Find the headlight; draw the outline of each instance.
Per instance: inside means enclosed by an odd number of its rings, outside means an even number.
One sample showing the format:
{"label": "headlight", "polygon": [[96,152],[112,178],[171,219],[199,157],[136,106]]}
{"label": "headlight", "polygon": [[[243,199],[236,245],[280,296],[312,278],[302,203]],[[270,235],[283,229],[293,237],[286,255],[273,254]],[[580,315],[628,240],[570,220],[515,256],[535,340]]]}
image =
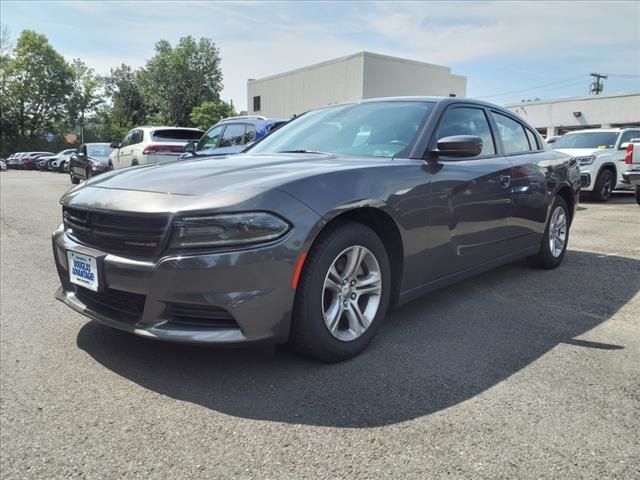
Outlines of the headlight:
{"label": "headlight", "polygon": [[174,223],[174,228],[171,243],[171,248],[212,247],[234,245],[242,245],[270,241],[283,236],[290,228],[289,224],[277,216],[263,212],[244,213],[178,218]]}
{"label": "headlight", "polygon": [[595,156],[584,156],[582,157],[576,157],[576,160],[578,160],[580,165],[592,165],[596,158]]}

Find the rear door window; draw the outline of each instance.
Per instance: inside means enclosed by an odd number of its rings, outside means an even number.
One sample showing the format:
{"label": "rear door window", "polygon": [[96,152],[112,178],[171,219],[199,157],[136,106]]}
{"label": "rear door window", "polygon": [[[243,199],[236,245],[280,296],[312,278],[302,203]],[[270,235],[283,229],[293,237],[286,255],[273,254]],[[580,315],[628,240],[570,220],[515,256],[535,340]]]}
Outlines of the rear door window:
{"label": "rear door window", "polygon": [[484,156],[495,155],[496,151],[488,120],[483,109],[470,107],[456,107],[446,111],[443,117],[438,130],[437,139],[451,136],[466,135],[479,136],[483,141],[483,147],[480,155]]}
{"label": "rear door window", "polygon": [[246,144],[251,142],[255,139],[256,135],[256,129],[254,125],[246,125],[243,144]]}
{"label": "rear door window", "polygon": [[540,146],[533,132],[528,129],[525,129],[526,134],[529,141],[531,151],[535,151],[540,150]]}
{"label": "rear door window", "polygon": [[203,132],[196,130],[170,129],[163,129],[159,130],[154,130],[151,135],[153,142],[181,142],[198,141],[202,136]]}
{"label": "rear door window", "polygon": [[525,132],[525,128],[518,122],[506,116],[495,112],[491,112],[494,118],[500,135],[502,139],[505,154],[513,154],[526,152],[531,150],[527,136]]}
{"label": "rear door window", "polygon": [[220,147],[229,147],[243,144],[244,135],[245,131],[245,124],[232,124],[227,126],[222,136],[220,143]]}

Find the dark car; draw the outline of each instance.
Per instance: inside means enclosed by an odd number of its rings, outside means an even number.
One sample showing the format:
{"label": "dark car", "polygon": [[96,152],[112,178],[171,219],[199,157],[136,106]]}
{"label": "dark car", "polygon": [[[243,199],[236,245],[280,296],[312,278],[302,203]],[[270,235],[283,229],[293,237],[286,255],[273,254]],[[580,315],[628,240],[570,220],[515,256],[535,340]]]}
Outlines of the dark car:
{"label": "dark car", "polygon": [[27,152],[18,160],[21,162],[19,168],[27,170],[34,170],[40,168],[38,164],[39,160],[46,156],[51,156],[56,155],[52,152],[39,151],[35,152]]}
{"label": "dark car", "polygon": [[109,160],[109,156],[112,150],[109,143],[85,143],[80,146],[76,153],[72,154],[69,160],[69,173],[72,184],[77,184],[82,180],[87,179],[93,176],[104,172],[110,169]]}
{"label": "dark car", "polygon": [[202,159],[133,168],[117,173],[109,172],[67,192],[61,199],[64,223],[53,235],[54,256],[62,285],[55,296],[75,310],[102,323],[149,338],[179,342],[213,344],[279,343],[289,341],[298,351],[325,361],[340,361],[355,355],[366,347],[379,330],[388,307],[403,304],[434,289],[524,257],[533,265],[548,269],[558,267],[564,258],[581,182],[578,166],[572,157],[546,148],[542,139],[532,127],[506,109],[484,102],[453,98],[418,97],[370,100],[330,106],[301,115],[260,141],[247,152],[228,158]]}
{"label": "dark car", "polygon": [[242,116],[233,117],[222,120],[205,132],[197,143],[191,142],[185,146],[185,153],[181,155],[181,159],[197,156],[221,156],[240,153],[251,143],[259,140],[288,121],[284,119],[267,118],[260,116]]}

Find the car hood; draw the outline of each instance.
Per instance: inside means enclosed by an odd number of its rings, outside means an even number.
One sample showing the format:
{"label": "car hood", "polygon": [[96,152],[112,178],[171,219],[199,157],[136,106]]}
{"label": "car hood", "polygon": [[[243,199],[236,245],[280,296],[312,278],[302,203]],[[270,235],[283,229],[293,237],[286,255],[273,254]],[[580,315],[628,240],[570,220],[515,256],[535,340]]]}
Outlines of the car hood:
{"label": "car hood", "polygon": [[63,204],[72,204],[84,207],[124,210],[147,211],[158,211],[224,207],[240,203],[299,179],[326,174],[337,171],[386,165],[390,159],[365,157],[344,157],[328,154],[297,154],[243,154],[224,157],[186,159],[162,164],[152,164],[111,171],[92,178],[67,192],[61,200]]}
{"label": "car hood", "polygon": [[612,153],[612,149],[582,148],[554,148],[556,151],[570,155],[574,157],[585,156],[598,156],[604,154]]}
{"label": "car hood", "polygon": [[275,155],[257,154],[245,154],[213,158],[196,158],[161,164],[144,165],[120,170],[93,179],[87,185],[96,188],[143,191],[178,195],[199,196],[230,189],[245,188],[253,188],[264,189],[276,187],[291,180],[335,170],[361,167],[368,164],[382,163],[385,159],[377,159],[354,157],[344,158],[329,154],[279,154]]}

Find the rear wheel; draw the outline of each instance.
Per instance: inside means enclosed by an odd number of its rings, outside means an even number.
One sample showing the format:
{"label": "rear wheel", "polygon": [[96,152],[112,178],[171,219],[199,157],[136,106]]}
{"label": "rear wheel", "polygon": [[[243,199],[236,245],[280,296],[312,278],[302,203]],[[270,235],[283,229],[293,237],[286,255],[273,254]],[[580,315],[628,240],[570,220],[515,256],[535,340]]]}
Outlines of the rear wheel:
{"label": "rear wheel", "polygon": [[566,252],[569,236],[569,212],[568,207],[563,197],[557,196],[551,208],[551,213],[540,246],[539,253],[527,258],[529,264],[537,268],[550,269],[555,268],[561,264]]}
{"label": "rear wheel", "polygon": [[71,173],[70,174],[70,179],[72,184],[79,184],[80,180]]}
{"label": "rear wheel", "polygon": [[297,289],[291,329],[290,342],[294,349],[303,354],[327,362],[338,362],[355,356],[367,347],[380,329],[388,306],[391,286],[391,279],[389,261],[384,245],[377,235],[368,227],[355,223],[340,222],[332,226],[320,236],[309,253]]}
{"label": "rear wheel", "polygon": [[609,200],[611,196],[613,190],[615,186],[614,176],[610,169],[606,168],[599,173],[596,181],[593,192],[591,194],[591,198],[596,201],[601,202],[605,202]]}

